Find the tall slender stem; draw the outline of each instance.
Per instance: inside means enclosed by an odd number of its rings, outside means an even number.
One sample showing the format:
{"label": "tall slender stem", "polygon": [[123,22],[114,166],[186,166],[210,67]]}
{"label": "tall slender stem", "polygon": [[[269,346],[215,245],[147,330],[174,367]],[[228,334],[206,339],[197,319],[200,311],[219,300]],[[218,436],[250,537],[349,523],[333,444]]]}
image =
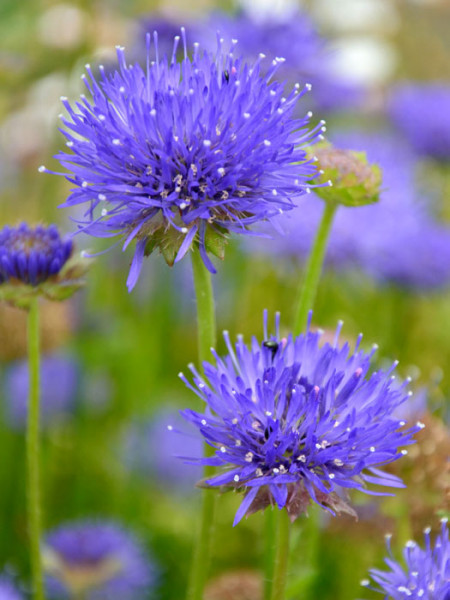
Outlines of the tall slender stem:
{"label": "tall slender stem", "polygon": [[287,510],[283,509],[279,512],[278,528],[277,533],[274,573],[270,600],[284,600],[287,578],[287,574],[289,554],[289,545],[291,524]]}
{"label": "tall slender stem", "polygon": [[273,569],[275,554],[275,535],[278,515],[276,513],[276,509],[267,508],[264,514],[265,525],[264,528],[264,570],[265,574],[264,585],[264,600],[270,600],[272,591],[273,573]]}
{"label": "tall slender stem", "polygon": [[28,315],[28,351],[29,373],[29,389],[27,435],[26,440],[28,479],[27,493],[28,503],[28,521],[32,578],[34,595],[35,600],[45,600],[41,556],[40,552],[41,532],[40,470],[39,417],[39,407],[40,385],[39,378],[40,360],[39,324],[39,312],[38,297],[32,300]]}
{"label": "tall slender stem", "polygon": [[298,335],[304,328],[306,324],[308,313],[313,307],[314,302],[321,273],[328,239],[337,205],[330,202],[326,202],[321,222],[319,226],[307,264],[305,277],[299,290],[298,297],[297,310],[294,321],[293,334]]}
{"label": "tall slender stem", "polygon": [[[203,262],[198,249],[194,249],[192,253],[192,262],[194,283],[197,305],[198,343],[199,358],[201,364],[210,357],[210,349],[216,345],[216,327],[213,291],[211,277]],[[197,535],[192,562],[187,593],[187,600],[202,600],[204,587],[207,577],[214,521],[216,501],[216,495],[214,491],[204,490],[202,496],[201,520]],[[214,472],[214,467],[204,466],[204,478],[211,477]],[[204,455],[209,457],[212,452],[211,448],[205,444]]]}

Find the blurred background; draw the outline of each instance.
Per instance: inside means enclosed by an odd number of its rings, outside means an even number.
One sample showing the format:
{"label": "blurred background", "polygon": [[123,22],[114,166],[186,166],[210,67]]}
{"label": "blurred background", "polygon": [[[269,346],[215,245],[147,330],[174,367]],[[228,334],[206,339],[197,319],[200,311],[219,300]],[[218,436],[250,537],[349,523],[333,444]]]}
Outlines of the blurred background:
{"label": "blurred background", "polygon": [[[437,527],[438,519],[449,511],[448,465],[450,377],[450,5],[447,0],[304,0],[180,1],[72,1],[0,0],[0,223],[55,222],[66,232],[74,231],[70,210],[57,210],[68,194],[69,182],[38,172],[39,164],[59,171],[54,155],[65,141],[59,131],[60,95],[73,100],[85,91],[81,79],[85,63],[115,68],[115,45],[125,45],[130,60],[145,60],[145,31],[158,30],[161,50],[168,53],[181,24],[186,27],[188,39],[214,51],[217,30],[227,39],[238,38],[238,51],[251,61],[260,53],[287,58],[279,77],[289,86],[312,82],[312,93],[300,103],[303,114],[312,109],[312,121],[327,120],[327,137],[341,147],[367,151],[368,159],[380,163],[385,174],[380,204],[355,210],[342,207],[337,215],[313,321],[314,326],[333,330],[338,319],[344,319],[343,337],[353,342],[362,330],[367,348],[378,342],[378,367],[384,367],[399,359],[398,377],[412,377],[413,398],[404,418],[423,419],[428,425],[410,454],[392,468],[410,487],[392,499],[355,496],[360,522],[322,516],[320,533],[313,543],[307,536],[307,519],[296,522],[288,597],[342,600],[361,597],[359,582],[371,566],[381,566],[386,531],[394,533],[393,547],[399,548],[411,535],[420,536],[424,526]],[[188,430],[182,437],[167,431],[168,423],[182,426],[177,410],[198,405],[176,375],[197,357],[194,296],[188,259],[169,269],[160,256],[151,256],[132,295],[124,286],[131,255],[116,247],[94,261],[85,290],[63,305],[42,304],[43,361],[42,365],[44,518],[46,531],[84,519],[113,523],[136,536],[153,573],[147,597],[170,599],[182,597],[189,567],[199,492],[193,487],[201,474],[171,455],[199,456],[201,446]],[[312,195],[300,200],[295,215],[279,218],[285,237],[273,231],[273,239],[230,240],[225,258],[214,278],[219,330],[262,336],[262,309],[281,310],[283,328],[288,329],[304,263],[321,211],[321,201]],[[0,570],[27,595],[28,571],[24,478],[24,426],[26,415],[25,315],[16,309],[0,305]],[[214,539],[208,600],[261,598],[262,516],[258,514],[230,530],[238,499],[231,493],[220,498],[219,518]],[[98,251],[108,247],[81,235],[76,237],[77,248]],[[68,597],[59,588],[53,597]]]}

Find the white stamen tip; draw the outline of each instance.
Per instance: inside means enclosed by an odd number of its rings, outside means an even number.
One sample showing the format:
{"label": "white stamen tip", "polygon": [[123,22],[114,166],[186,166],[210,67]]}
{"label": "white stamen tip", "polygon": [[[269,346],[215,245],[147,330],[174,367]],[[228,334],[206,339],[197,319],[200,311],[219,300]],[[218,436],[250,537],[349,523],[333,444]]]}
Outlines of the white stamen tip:
{"label": "white stamen tip", "polygon": [[171,431],[173,430],[173,426],[172,425],[168,425],[167,428],[170,432]]}
{"label": "white stamen tip", "polygon": [[308,91],[311,91],[312,87],[312,84],[311,83],[307,83],[306,82],[305,87]]}
{"label": "white stamen tip", "polygon": [[101,213],[101,217],[102,215],[103,217],[107,215],[108,213],[107,209],[102,209]]}
{"label": "white stamen tip", "polygon": [[206,139],[203,141],[203,145],[206,147],[210,147],[211,145],[211,141]]}
{"label": "white stamen tip", "polygon": [[42,173],[45,172],[46,172],[46,167],[43,165],[42,165],[38,168],[38,172]]}
{"label": "white stamen tip", "polygon": [[98,194],[98,199],[101,201],[106,201],[106,196],[103,194]]}
{"label": "white stamen tip", "polygon": [[208,422],[204,419],[202,419],[201,422],[202,425],[206,425],[207,423]]}
{"label": "white stamen tip", "polygon": [[239,475],[235,475],[234,478],[233,478],[235,482],[238,482],[240,478],[239,479]]}
{"label": "white stamen tip", "polygon": [[407,450],[403,450],[402,449],[401,454],[405,456],[406,454],[407,456],[408,452]]}
{"label": "white stamen tip", "polygon": [[182,229],[181,227],[181,231],[183,234],[187,234],[188,232],[188,228],[184,227]]}

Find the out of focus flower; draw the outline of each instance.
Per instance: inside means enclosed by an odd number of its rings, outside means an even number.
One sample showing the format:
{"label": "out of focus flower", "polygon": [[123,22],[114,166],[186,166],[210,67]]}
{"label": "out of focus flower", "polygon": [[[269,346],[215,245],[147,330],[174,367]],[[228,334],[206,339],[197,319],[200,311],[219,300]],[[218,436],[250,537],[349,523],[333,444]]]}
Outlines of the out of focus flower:
{"label": "out of focus flower", "polygon": [[43,549],[44,566],[48,576],[48,589],[51,597],[60,598],[82,597],[88,600],[131,600],[143,598],[154,582],[155,569],[146,556],[141,546],[130,533],[115,523],[90,521],[81,521],[62,526],[48,534]]}
{"label": "out of focus flower", "polygon": [[413,443],[411,435],[423,427],[421,423],[408,429],[403,428],[405,423],[393,417],[394,410],[408,398],[404,384],[395,386],[390,377],[395,365],[386,373],[379,371],[367,377],[374,348],[368,355],[359,349],[361,335],[357,342],[354,354],[350,354],[348,344],[338,345],[339,325],[334,344],[320,344],[320,333],[309,331],[296,337],[280,338],[278,322],[275,336],[268,336],[265,315],[264,342],[253,338],[250,347],[239,337],[234,350],[227,333],[223,334],[229,354],[222,359],[214,352],[216,364],[204,363],[205,378],[192,367],[194,386],[181,374],[181,378],[206,404],[205,414],[186,409],[182,414],[197,427],[207,442],[216,450],[213,457],[198,459],[199,463],[223,467],[221,472],[204,483],[208,486],[229,487],[245,491],[245,497],[236,515],[235,524],[245,515],[275,503],[279,509],[286,508],[291,519],[295,520],[313,501],[332,512],[355,512],[337,492],[347,487],[373,494],[364,487],[366,483],[403,488],[402,480],[382,472],[379,467],[396,460],[406,453],[400,446]]}
{"label": "out of focus flower", "polygon": [[188,58],[185,36],[182,30],[185,57],[180,65],[175,60],[179,37],[175,39],[172,59],[159,59],[157,37],[155,32],[155,61],[151,61],[148,35],[147,68],[127,64],[123,48],[117,49],[120,70],[109,75],[100,67],[101,79],[98,83],[89,66],[84,81],[92,96],[91,101],[84,97],[72,107],[67,99],[62,99],[70,118],[63,118],[67,143],[72,153],[59,153],[58,158],[71,174],[62,174],[75,186],[64,206],[87,204],[85,220],[78,225],[82,231],[96,237],[120,237],[126,247],[135,239],[136,247],[128,279],[128,289],[132,289],[138,279],[144,256],[159,248],[169,265],[180,260],[193,245],[198,245],[204,262],[211,271],[215,270],[207,252],[223,257],[226,234],[230,232],[246,233],[249,225],[294,207],[291,196],[303,193],[316,170],[307,158],[304,145],[320,135],[321,126],[308,130],[308,118],[294,119],[292,115],[298,100],[309,89],[298,86],[285,96],[281,84],[271,81],[283,59],[274,59],[266,75],[260,75],[262,55],[251,66],[233,56],[234,42],[228,52],[219,40],[216,54],[200,52],[199,45],[195,45],[192,59]]}
{"label": "out of focus flower", "polygon": [[19,593],[14,585],[6,577],[0,576],[0,600],[22,600],[23,598],[22,594]]}
{"label": "out of focus flower", "polygon": [[395,89],[390,100],[389,109],[389,114],[393,122],[402,132],[416,151],[423,155],[444,161],[450,161],[450,112],[448,108],[450,104],[450,86],[443,83],[418,84],[406,83]]}
{"label": "out of focus flower", "polygon": [[198,455],[202,452],[202,444],[195,431],[188,431],[188,425],[177,415],[164,411],[145,422],[137,422],[131,425],[126,433],[125,444],[125,462],[132,470],[153,478],[164,487],[184,492],[191,491],[201,476],[201,469],[197,466],[185,465],[179,460],[179,456]]}
{"label": "out of focus flower", "polygon": [[[42,357],[40,368],[41,418],[44,426],[56,420],[63,418],[73,411],[77,392],[78,368],[76,363],[72,360],[63,356],[54,355]],[[29,387],[28,361],[21,361],[11,365],[6,371],[4,383],[4,395],[6,419],[14,428],[21,429],[25,427],[27,419],[27,410]]]}
{"label": "out of focus flower", "polygon": [[71,240],[61,238],[56,226],[52,225],[45,227],[39,225],[34,228],[29,227],[25,222],[14,228],[6,226],[0,231],[0,299],[19,306],[26,306],[27,301],[34,296],[42,294],[51,299],[59,300],[67,297],[80,286],[79,279],[84,272],[80,263],[69,262],[73,251],[73,244]]}
{"label": "out of focus flower", "polygon": [[53,47],[60,48],[73,48],[80,44],[84,39],[88,22],[88,15],[77,6],[73,4],[62,2],[52,6],[43,12],[38,20],[37,25],[38,35],[42,44]]}
{"label": "out of focus flower", "polygon": [[[325,263],[339,270],[362,270],[379,282],[389,282],[414,290],[432,290],[447,286],[450,281],[450,229],[436,221],[432,216],[427,199],[418,197],[413,178],[415,162],[411,154],[393,137],[382,134],[340,134],[335,141],[340,147],[366,151],[368,160],[381,165],[383,176],[382,192],[378,203],[353,209],[341,208],[337,211],[330,236]],[[261,251],[272,255],[290,256],[297,261],[306,259],[323,212],[323,203],[312,195],[298,201],[298,211],[277,219],[286,234],[260,245]]]}
{"label": "out of focus flower", "polygon": [[378,569],[371,569],[370,574],[377,587],[372,586],[369,580],[361,581],[362,585],[385,595],[386,600],[424,599],[429,600],[447,600],[450,596],[450,546],[447,519],[443,519],[440,533],[432,546],[430,535],[430,528],[425,529],[425,547],[421,548],[416,542],[411,540],[406,543],[403,553],[404,566],[394,559],[390,546],[390,536],[387,536],[387,546],[389,557],[384,559],[390,571],[382,571]]}
{"label": "out of focus flower", "polygon": [[[281,57],[285,59],[276,75],[278,79],[291,83],[307,81],[312,84],[312,105],[321,110],[338,111],[361,105],[365,95],[364,90],[352,81],[342,77],[336,78],[334,64],[339,54],[330,51],[328,43],[318,32],[315,26],[307,14],[299,11],[291,2],[284,10],[274,10],[274,3],[270,3],[270,9],[263,11],[258,1],[253,11],[248,5],[244,10],[232,15],[220,12],[214,12],[204,22],[197,25],[199,37],[203,44],[210,47],[214,42],[214,34],[217,29],[225,39],[238,39],[236,52],[249,60],[255,60],[262,51],[270,58]],[[271,64],[267,63],[266,68]]]}

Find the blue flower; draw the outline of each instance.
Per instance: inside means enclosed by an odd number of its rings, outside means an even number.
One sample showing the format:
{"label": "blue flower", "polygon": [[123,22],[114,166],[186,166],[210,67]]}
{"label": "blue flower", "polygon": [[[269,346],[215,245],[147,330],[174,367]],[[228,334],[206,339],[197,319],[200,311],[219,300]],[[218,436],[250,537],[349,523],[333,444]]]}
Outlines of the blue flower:
{"label": "blue flower", "polygon": [[415,541],[408,541],[404,547],[403,556],[406,569],[394,559],[390,546],[390,536],[386,536],[389,557],[384,560],[390,570],[385,572],[374,568],[369,572],[373,580],[380,587],[373,587],[369,580],[362,580],[362,585],[385,595],[385,600],[450,600],[450,546],[447,519],[442,519],[441,533],[437,536],[433,547],[430,538],[430,528],[425,529],[425,547],[421,548]]}
{"label": "blue flower", "polygon": [[450,103],[450,86],[443,83],[434,83],[422,84],[406,83],[395,88],[389,103],[388,112],[393,122],[399,128],[416,151],[423,155],[445,161],[450,161],[450,112],[448,108]]}
{"label": "blue flower", "polygon": [[195,435],[196,431],[188,431],[187,424],[179,415],[165,410],[159,412],[149,420],[133,422],[126,432],[124,457],[126,465],[134,471],[146,477],[150,476],[167,489],[184,494],[192,490],[195,483],[201,474],[201,469],[197,466],[193,466],[189,469],[178,460],[178,455],[195,454],[200,454],[202,449],[201,440]]}
{"label": "blue flower", "polygon": [[154,582],[155,568],[145,556],[143,548],[129,532],[112,522],[78,521],[61,527],[49,533],[44,544],[44,564],[48,577],[48,586],[51,597],[76,597],[81,596],[87,600],[111,600],[115,599],[128,600],[142,598]]}
{"label": "blue flower", "polygon": [[7,577],[1,576],[0,579],[0,600],[22,600],[23,596],[19,593],[15,587]]}
{"label": "blue flower", "polygon": [[33,229],[23,222],[20,226],[12,228],[6,225],[0,232],[0,284],[16,280],[32,286],[37,286],[53,276],[57,275],[72,254],[73,246],[71,239],[62,239],[56,226],[51,224],[49,227],[37,226]]}
{"label": "blue flower", "polygon": [[84,81],[92,97],[71,105],[67,99],[62,99],[69,116],[63,119],[65,135],[72,153],[61,152],[57,157],[70,174],[63,174],[75,187],[63,206],[87,204],[85,218],[79,225],[80,230],[97,237],[117,237],[124,242],[124,249],[135,239],[136,247],[127,283],[130,291],[138,279],[144,257],[158,247],[169,264],[179,261],[194,244],[198,245],[204,261],[210,271],[216,271],[207,252],[222,256],[225,237],[228,232],[247,233],[248,226],[294,207],[291,196],[303,193],[316,169],[306,157],[304,145],[320,136],[321,124],[311,131],[307,129],[308,118],[294,119],[292,115],[298,101],[308,89],[297,86],[285,96],[282,85],[271,80],[283,59],[274,59],[263,77],[260,72],[263,54],[251,66],[233,56],[234,42],[228,52],[220,39],[216,54],[205,53],[195,43],[192,59],[188,58],[183,29],[184,58],[181,64],[174,61],[180,37],[175,38],[172,59],[159,58],[155,32],[155,62],[150,58],[150,36],[147,37],[147,68],[127,64],[123,48],[117,48],[119,70],[110,75],[100,66],[100,82],[96,79],[89,66]]}
{"label": "blue flower", "polygon": [[405,422],[394,417],[393,413],[408,397],[403,385],[394,384],[391,374],[396,364],[386,373],[379,371],[368,375],[373,349],[368,355],[360,350],[361,335],[352,354],[347,344],[338,346],[339,324],[333,345],[320,343],[321,334],[313,332],[308,328],[305,334],[280,338],[278,320],[275,336],[268,336],[266,314],[263,343],[253,338],[250,347],[239,336],[234,350],[226,331],[224,337],[229,354],[222,359],[214,352],[215,364],[204,363],[204,379],[192,366],[193,386],[182,373],[181,378],[206,404],[205,414],[186,409],[182,415],[194,424],[215,452],[212,458],[197,459],[200,463],[221,467],[221,472],[204,483],[209,486],[242,488],[246,495],[236,515],[235,524],[245,515],[271,504],[286,508],[292,520],[305,510],[311,500],[333,512],[353,511],[336,492],[344,488],[354,488],[370,494],[379,494],[366,489],[366,483],[397,487],[404,485],[398,478],[384,473],[378,468],[401,457],[406,451],[400,447],[414,442],[410,436],[421,428],[422,423],[405,430]]}
{"label": "blue flower", "polygon": [[[77,364],[72,360],[63,356],[53,355],[43,356],[40,367],[41,389],[41,417],[43,425],[48,425],[52,420],[56,420],[73,411],[75,403],[79,373]],[[27,420],[27,410],[29,387],[28,365],[27,361],[17,361],[6,369],[4,381],[4,393],[6,420],[15,428],[24,430]]]}

